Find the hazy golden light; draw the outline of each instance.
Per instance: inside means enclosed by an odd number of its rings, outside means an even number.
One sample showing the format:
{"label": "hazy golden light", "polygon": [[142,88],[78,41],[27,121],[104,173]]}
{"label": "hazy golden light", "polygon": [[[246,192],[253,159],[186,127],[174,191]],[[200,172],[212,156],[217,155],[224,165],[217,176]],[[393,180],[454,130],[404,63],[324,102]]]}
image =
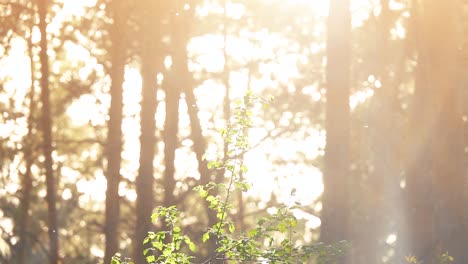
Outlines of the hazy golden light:
{"label": "hazy golden light", "polygon": [[[270,172],[271,162],[260,157],[266,156],[263,151],[274,151],[265,146],[258,148],[245,158],[250,166],[249,180],[254,184],[250,195],[257,195],[266,201],[271,191],[288,193],[291,188],[298,189],[296,199],[307,204],[312,203],[321,193],[323,189],[320,171],[315,168],[302,168],[298,171],[292,164],[280,172]],[[124,109],[125,115],[123,126],[125,145],[122,155],[125,162],[122,172],[124,177],[133,180],[138,172],[139,142],[139,121],[141,77],[138,68],[126,68],[124,91]],[[240,38],[228,37],[226,45],[227,52],[237,61],[244,64],[253,58],[276,56],[274,50],[279,46],[291,46],[281,36],[265,31],[251,33],[243,32]],[[192,39],[188,48],[189,52],[195,59],[190,62],[189,67],[191,71],[222,72],[224,65],[223,51],[224,43],[223,36],[214,34],[201,36]],[[24,65],[28,65],[25,42],[18,39],[11,52],[10,61],[3,59],[1,63],[9,67],[0,67],[0,76],[10,76],[14,85],[5,84],[5,90],[19,99],[23,97],[30,84],[29,78],[24,78]],[[104,94],[104,98],[100,98],[104,105],[97,106],[93,95],[83,95],[67,109],[67,113],[75,126],[96,125],[103,125],[106,119],[103,115],[109,102],[108,95]],[[206,124],[213,114],[219,107],[224,93],[222,84],[208,80],[196,89],[199,106],[204,106],[200,114],[201,120]],[[264,76],[276,71],[278,83],[287,83],[298,76],[296,63],[303,59],[295,55],[287,55],[279,58],[278,63],[261,64],[260,69]],[[281,157],[286,160],[292,159],[299,145],[304,147],[301,151],[312,153],[311,160],[318,156],[318,151],[324,143],[324,137],[313,137],[308,138],[305,145],[303,139],[279,140],[275,149],[288,156]],[[67,60],[74,64],[80,61],[86,62],[86,67],[80,70],[79,75],[84,80],[93,68],[102,70],[102,66],[97,64],[87,49],[68,41],[65,45]],[[54,32],[58,30],[63,20],[70,16],[82,16],[85,6],[92,6],[96,4],[95,0],[81,1],[65,0],[63,8],[52,21],[49,31]],[[102,175],[98,175],[95,180],[77,182],[79,191],[96,201],[104,201],[104,194],[106,183]],[[230,84],[233,97],[240,97],[246,89],[248,80],[246,71],[231,72]],[[288,0],[287,5],[311,8],[320,16],[326,16],[328,12],[328,1]],[[373,95],[373,90],[369,89],[352,95],[350,99],[350,105],[353,109]],[[246,12],[241,4],[228,3],[227,15],[235,19],[239,18]],[[367,1],[354,1],[355,15],[364,20],[368,14]],[[272,85],[271,80],[264,78],[260,80],[252,80],[255,88],[260,90],[267,86]],[[158,109],[157,122],[159,129],[162,129],[164,114],[163,102]],[[2,123],[2,137],[6,137],[15,126]],[[322,98],[322,92],[311,87],[310,94],[317,101]],[[326,46],[313,43],[312,53],[323,50]],[[278,182],[272,175],[276,173],[285,177]],[[256,39],[260,44],[255,45],[244,37]],[[34,31],[35,41],[39,41],[38,32],[35,27]],[[182,117],[181,123],[188,125],[188,117]],[[189,154],[178,151],[179,156]],[[187,111],[183,105],[180,112]],[[121,195],[126,195],[127,191],[123,190]],[[282,200],[290,199],[285,195]],[[209,104],[215,108],[206,108]],[[301,190],[305,185],[308,190]],[[131,200],[135,195],[129,194]],[[177,160],[185,160],[181,156]],[[102,192],[101,196],[94,195]],[[198,12],[205,12],[203,8]],[[256,138],[255,133],[251,137]]]}
{"label": "hazy golden light", "polygon": [[[196,75],[201,72],[220,73],[225,68],[224,47],[231,61],[239,65],[247,65],[250,61],[275,58],[276,61],[259,63],[259,78],[249,79],[248,68],[231,70],[228,81],[232,98],[241,98],[249,86],[256,92],[284,85],[292,92],[296,89],[292,81],[300,76],[298,65],[309,63],[306,57],[301,54],[299,45],[277,33],[264,29],[257,32],[242,31],[237,35],[225,38],[220,34],[208,34],[192,38],[187,48],[189,53],[189,70]],[[325,131],[310,128],[304,132],[305,137],[283,138],[265,142],[244,156],[249,171],[246,177],[253,187],[247,194],[256,197],[265,202],[271,198],[271,192],[275,192],[280,202],[290,203],[298,202],[304,205],[312,205],[323,192],[322,172],[313,165],[298,164],[298,152],[310,161],[322,156],[325,143]],[[103,76],[93,94],[86,94],[73,101],[66,111],[73,127],[105,126],[110,99],[107,92],[110,82],[104,75],[104,69],[85,46],[67,41],[64,45],[67,62],[74,66],[85,64],[78,72],[78,77],[85,81],[94,70]],[[133,181],[138,173],[139,163],[140,107],[142,79],[138,67],[132,65],[125,68],[124,97],[124,118],[122,126],[124,139],[122,177]],[[30,68],[26,42],[19,38],[13,38],[10,55],[0,61],[0,79],[9,78],[0,97],[0,102],[7,102],[12,96],[18,109],[22,108],[30,83],[29,72]],[[223,120],[215,118],[222,108],[225,86],[220,80],[208,79],[201,83],[195,90],[198,105],[201,109],[199,115],[203,128],[212,135],[224,125]],[[66,182],[74,182],[80,195],[79,202],[81,207],[97,211],[103,209],[107,182],[103,170],[98,170],[88,179],[81,178],[79,172],[64,165],[60,171]],[[48,29],[51,33],[57,33],[65,20],[72,16],[83,16],[85,8],[96,5],[96,0],[63,0],[64,6],[53,19]],[[186,140],[176,152],[177,178],[196,177],[197,162],[191,148],[190,140]],[[26,119],[0,124],[0,139],[19,140],[27,133]],[[288,0],[280,3],[301,8],[310,8],[318,17],[325,18],[328,13],[328,0]],[[350,108],[354,109],[372,97],[375,89],[379,89],[382,83],[373,76],[368,76],[368,88],[358,91],[350,97]],[[354,27],[360,26],[369,16],[371,6],[367,0],[354,0],[352,7]],[[324,88],[312,85],[302,89],[305,96],[309,96],[316,102],[323,100],[325,93]],[[238,3],[227,3],[227,17],[238,19],[245,15],[245,7]],[[187,134],[190,125],[183,97],[180,108],[180,121],[181,133]],[[296,216],[307,221],[307,227],[314,228],[320,227],[320,219],[313,215],[302,212],[295,212]],[[156,120],[159,137],[163,129],[165,114],[164,101],[158,105]],[[206,16],[212,12],[224,13],[224,6],[212,6],[206,5],[197,9],[198,16]],[[118,194],[134,202],[137,194],[132,188],[122,183]],[[258,143],[266,133],[266,127],[250,129],[251,142]],[[325,35],[325,23],[308,26],[313,35]],[[316,54],[326,49],[325,43],[310,43],[309,53]],[[403,38],[406,33],[401,23],[391,30],[394,37]],[[272,153],[287,164],[278,168],[267,156]],[[17,192],[18,186],[13,183],[0,191],[0,195],[6,192]],[[292,115],[285,112],[280,124],[288,127]],[[32,43],[37,43],[41,36],[35,26],[32,35]],[[51,68],[53,73],[59,74],[63,65],[52,63]],[[69,188],[60,195],[65,200],[71,199],[72,194]],[[99,247],[91,247],[92,253],[98,257],[104,254]],[[158,153],[155,159],[155,168],[162,165],[162,154]],[[8,228],[12,223],[0,222],[2,228]],[[277,49],[287,50],[286,54],[278,55]],[[66,83],[68,76],[60,76],[60,81]],[[213,153],[216,147],[213,143],[208,150]],[[165,94],[159,90],[158,99],[162,99]],[[45,190],[39,190],[39,196],[45,196]],[[397,239],[389,236],[387,244]],[[292,189],[296,190],[295,196],[289,195]],[[160,74],[157,80],[162,81],[164,75]],[[96,98],[102,103],[97,105]],[[167,58],[167,67],[171,64]],[[91,150],[85,155],[91,155]],[[190,5],[183,8],[188,10]]]}

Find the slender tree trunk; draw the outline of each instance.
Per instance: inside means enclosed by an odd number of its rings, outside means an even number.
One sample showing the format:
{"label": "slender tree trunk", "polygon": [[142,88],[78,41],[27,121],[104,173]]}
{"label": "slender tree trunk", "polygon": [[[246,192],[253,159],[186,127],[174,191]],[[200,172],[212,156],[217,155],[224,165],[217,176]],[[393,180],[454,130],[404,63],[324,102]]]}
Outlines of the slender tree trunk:
{"label": "slender tree trunk", "polygon": [[28,128],[28,132],[26,138],[24,154],[26,165],[26,170],[22,179],[22,185],[21,210],[21,214],[19,226],[20,232],[18,252],[17,263],[20,264],[25,264],[30,252],[31,252],[30,247],[31,247],[29,238],[30,234],[29,228],[30,222],[30,214],[29,214],[31,198],[32,186],[32,175],[31,168],[34,162],[32,149],[33,147],[34,114],[36,110],[35,95],[35,79],[34,75],[35,71],[32,48],[34,48],[30,37],[28,40],[28,51],[30,60],[31,84],[29,98]]}
{"label": "slender tree trunk", "polygon": [[104,263],[110,263],[112,256],[119,251],[119,235],[120,207],[119,186],[121,178],[120,170],[121,166],[122,138],[123,98],[123,89],[124,75],[126,60],[126,40],[125,35],[126,19],[125,8],[122,0],[118,0],[109,3],[109,11],[113,17],[114,21],[110,29],[111,45],[110,56],[112,65],[110,70],[111,84],[110,90],[111,102],[109,111],[108,134],[106,153],[107,165],[107,169],[106,173],[107,183],[105,209],[105,252]]}
{"label": "slender tree trunk", "polygon": [[[164,183],[164,206],[169,206],[174,205],[175,199],[174,194],[176,182],[175,179],[175,153],[177,148],[178,140],[177,133],[178,135],[179,110],[180,90],[180,86],[177,80],[177,76],[180,76],[180,71],[177,69],[180,68],[180,63],[179,55],[174,55],[174,65],[171,70],[169,79],[170,79],[165,87],[166,101],[166,113],[164,135],[164,158],[165,162]],[[182,52],[177,50],[174,52]]]}
{"label": "slender tree trunk", "polygon": [[157,87],[156,78],[158,71],[158,56],[157,52],[160,45],[158,36],[159,18],[157,14],[160,14],[158,3],[151,1],[146,3],[142,18],[142,45],[141,58],[142,90],[141,113],[140,158],[140,165],[138,177],[136,179],[136,190],[137,194],[136,207],[136,213],[137,219],[136,223],[135,244],[136,245],[134,254],[135,263],[146,263],[143,251],[146,247],[142,242],[151,228],[151,215],[154,205],[154,193],[153,189],[154,185],[153,165],[156,143],[156,124],[155,117],[157,106]]}
{"label": "slender tree trunk", "polygon": [[[200,185],[205,185],[212,181],[212,173],[207,166],[207,161],[203,157],[207,148],[207,144],[202,132],[201,123],[198,114],[199,110],[196,99],[194,95],[194,86],[191,74],[188,70],[188,61],[186,48],[187,40],[186,38],[185,40],[183,48],[184,53],[182,58],[184,67],[183,74],[181,79],[185,80],[182,86],[186,101],[191,128],[191,138],[193,142],[193,149],[196,155],[200,177]],[[218,220],[215,212],[206,206],[205,208],[209,227],[213,226]],[[211,238],[208,242],[207,247],[208,256],[215,254],[216,242]],[[212,260],[211,263],[216,264],[219,260]]]}
{"label": "slender tree trunk", "polygon": [[432,217],[433,191],[431,180],[432,171],[430,165],[433,161],[430,155],[432,147],[430,141],[427,112],[427,107],[424,102],[429,101],[428,92],[423,85],[428,83],[424,79],[424,72],[419,65],[416,74],[416,87],[410,124],[408,140],[408,155],[406,169],[406,175],[407,219],[408,227],[404,229],[408,230],[408,247],[406,255],[413,255],[425,263],[430,263],[432,257],[431,252],[433,246]]}
{"label": "slender tree trunk", "polygon": [[[388,56],[390,28],[391,22],[388,0],[380,0],[381,12],[376,19],[375,39],[377,56],[374,74],[381,83],[381,87],[375,90],[375,95],[370,107],[370,117],[368,129],[370,140],[370,158],[374,167],[367,180],[364,190],[358,190],[365,195],[359,202],[364,204],[363,213],[361,217],[359,232],[360,241],[353,243],[353,253],[354,263],[382,263],[382,254],[384,250],[385,236],[393,219],[385,218],[385,201],[391,197],[395,198],[394,192],[398,192],[399,187],[398,180],[399,174],[396,159],[396,135],[397,131],[395,121],[396,87],[391,84],[389,75],[392,70]],[[398,202],[394,198],[391,202]]]}
{"label": "slender tree trunk", "polygon": [[[326,121],[325,125],[327,133],[324,162],[324,174],[323,178],[324,184],[321,236],[321,240],[327,244],[349,239],[348,223],[349,215],[349,192],[350,174],[349,170],[350,128],[350,111],[349,107],[350,81],[350,13],[348,0],[331,0],[329,9],[327,49],[327,90]],[[342,258],[339,263],[346,263],[346,258]]]}
{"label": "slender tree trunk", "polygon": [[43,138],[43,144],[44,164],[47,192],[46,197],[46,201],[48,209],[48,223],[49,245],[50,249],[49,256],[49,263],[53,264],[57,264],[59,260],[58,237],[58,227],[56,203],[56,181],[54,176],[52,152],[53,152],[52,141],[52,121],[50,105],[49,71],[49,59],[47,53],[48,45],[46,27],[47,29],[47,23],[46,19],[49,2],[46,0],[39,0],[37,5],[39,17],[39,29],[41,34],[40,47],[41,79],[40,78],[41,92],[42,114],[41,123]]}
{"label": "slender tree trunk", "polygon": [[[207,167],[207,161],[203,157],[206,151],[206,146],[207,146],[205,138],[203,136],[202,130],[198,116],[199,109],[198,108],[195,96],[194,95],[192,86],[184,86],[184,90],[186,102],[188,108],[188,112],[191,126],[191,136],[193,143],[193,149],[196,155],[198,163],[198,168],[200,176],[200,185],[205,185],[212,181],[211,178],[212,174]],[[207,207],[205,208],[208,222],[208,226],[213,226],[217,222],[216,213],[212,210]],[[214,254],[216,247],[216,241],[210,240],[208,241],[207,250],[209,255]],[[210,262],[214,264],[218,262],[212,261]]]}
{"label": "slender tree trunk", "polygon": [[211,180],[211,173],[207,167],[207,161],[202,158],[205,153],[207,144],[203,134],[200,121],[198,115],[199,109],[197,105],[196,99],[193,92],[193,87],[184,87],[184,90],[186,102],[188,108],[188,112],[191,126],[191,136],[193,143],[193,149],[196,155],[198,163],[198,168],[200,175],[200,184],[203,185],[209,183]]}
{"label": "slender tree trunk", "polygon": [[414,24],[418,55],[418,65],[416,70],[415,83],[415,92],[412,107],[407,138],[406,171],[407,227],[405,228],[408,232],[408,247],[406,255],[413,255],[417,258],[425,263],[431,263],[431,251],[433,246],[432,219],[432,212],[433,196],[431,178],[431,172],[430,164],[433,162],[430,155],[431,151],[430,132],[432,128],[430,121],[429,109],[430,105],[430,96],[429,83],[427,80],[427,72],[428,56],[423,44],[425,41],[421,30],[423,23],[421,22],[422,16],[417,1],[413,1],[412,12],[412,23]]}

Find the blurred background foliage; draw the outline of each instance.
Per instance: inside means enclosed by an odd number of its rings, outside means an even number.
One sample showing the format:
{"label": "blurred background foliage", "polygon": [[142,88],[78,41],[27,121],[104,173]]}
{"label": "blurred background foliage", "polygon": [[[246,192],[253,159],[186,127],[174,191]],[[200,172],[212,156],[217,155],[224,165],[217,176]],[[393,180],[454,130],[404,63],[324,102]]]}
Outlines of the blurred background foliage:
{"label": "blurred background foliage", "polygon": [[273,213],[283,204],[300,203],[302,207],[293,211],[299,221],[294,238],[302,243],[352,241],[352,250],[341,263],[401,263],[410,255],[427,263],[436,263],[439,256],[447,251],[459,263],[468,263],[468,227],[465,190],[467,170],[466,145],[468,65],[468,2],[460,0],[205,0],[0,0],[0,263],[108,263],[116,251],[144,264],[141,244],[147,232],[161,229],[150,221],[151,212],[158,206],[176,205],[181,212],[181,224],[197,245],[197,257],[206,256],[217,245],[201,243],[201,236],[216,219],[192,187],[225,180],[224,170],[209,171],[202,156],[226,158],[226,146],[218,134],[232,116],[235,98],[241,98],[247,90],[276,100],[266,109],[259,108],[248,133],[254,148],[242,156],[249,170],[243,177],[253,188],[235,197],[233,215],[237,230],[249,230],[260,216]]}

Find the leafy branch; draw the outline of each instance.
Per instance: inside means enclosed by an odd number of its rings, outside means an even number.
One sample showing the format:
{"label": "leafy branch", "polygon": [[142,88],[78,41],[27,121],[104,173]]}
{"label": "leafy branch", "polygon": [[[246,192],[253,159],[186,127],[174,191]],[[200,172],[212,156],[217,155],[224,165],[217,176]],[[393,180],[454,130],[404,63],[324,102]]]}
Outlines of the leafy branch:
{"label": "leafy branch", "polygon": [[[209,208],[215,212],[218,221],[203,234],[202,241],[204,243],[211,239],[215,240],[217,246],[215,250],[202,264],[207,264],[214,260],[224,260],[237,263],[301,263],[316,256],[318,263],[331,263],[346,252],[349,247],[349,243],[343,241],[331,246],[320,243],[309,245],[298,245],[291,237],[292,230],[297,226],[297,220],[291,211],[297,207],[282,206],[273,214],[258,219],[256,227],[245,232],[236,232],[234,221],[230,218],[228,212],[234,208],[230,198],[235,191],[246,192],[251,186],[240,177],[248,171],[242,158],[245,153],[252,149],[248,136],[248,129],[253,127],[252,110],[256,104],[261,103],[266,107],[273,98],[266,100],[256,96],[249,90],[243,98],[235,100],[234,114],[226,127],[220,131],[223,140],[227,147],[226,157],[212,160],[207,163],[208,168],[212,170],[222,170],[228,179],[228,184],[213,182],[193,188],[208,204]],[[191,264],[194,257],[186,253],[187,249],[192,252],[196,250],[195,245],[188,236],[182,234],[180,224],[180,213],[175,206],[169,207],[158,207],[151,218],[153,222],[161,219],[167,229],[155,233],[150,231],[143,243],[151,246],[143,252],[148,263],[183,264]],[[132,262],[119,262],[121,257],[117,256],[112,264],[128,263]]]}

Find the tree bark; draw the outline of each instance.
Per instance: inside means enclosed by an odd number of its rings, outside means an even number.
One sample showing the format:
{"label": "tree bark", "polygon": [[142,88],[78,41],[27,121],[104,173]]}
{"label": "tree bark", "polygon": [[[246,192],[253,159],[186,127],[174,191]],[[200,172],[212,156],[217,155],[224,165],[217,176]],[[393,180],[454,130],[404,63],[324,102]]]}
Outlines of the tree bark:
{"label": "tree bark", "polygon": [[431,154],[430,134],[429,132],[431,128],[430,124],[429,105],[431,91],[428,88],[429,83],[426,77],[427,73],[428,55],[425,51],[424,44],[424,40],[420,30],[423,26],[422,19],[422,15],[418,2],[414,0],[411,12],[412,22],[414,25],[415,38],[417,43],[418,63],[416,70],[414,99],[412,103],[412,107],[407,136],[406,165],[406,192],[407,206],[406,211],[407,219],[408,243],[407,255],[414,255],[417,259],[426,263],[430,263],[431,259],[431,249],[433,245],[432,220],[432,206],[433,202],[430,164],[432,163]]}
{"label": "tree bark", "polygon": [[126,10],[123,4],[124,0],[109,2],[109,12],[113,18],[113,23],[110,27],[111,46],[110,51],[111,67],[110,71],[111,85],[110,90],[111,102],[109,111],[108,136],[106,150],[107,167],[106,173],[107,183],[105,209],[105,250],[104,263],[110,263],[112,256],[118,252],[119,248],[119,233],[120,207],[119,186],[121,178],[120,170],[121,166],[121,154],[123,146],[122,137],[123,101],[123,87],[126,58],[126,38],[125,34],[126,22]]}
{"label": "tree bark", "polygon": [[32,185],[33,181],[31,168],[34,162],[33,153],[33,140],[34,118],[34,114],[36,110],[34,76],[35,70],[33,56],[33,50],[32,52],[33,45],[30,37],[28,40],[28,53],[30,60],[31,84],[29,98],[29,109],[27,127],[28,125],[28,132],[26,138],[24,153],[26,166],[26,170],[22,179],[22,193],[20,209],[21,207],[21,216],[19,222],[19,230],[20,230],[18,251],[17,264],[25,264],[31,252],[29,225],[31,221],[29,212],[31,199]]}
{"label": "tree bark", "polygon": [[[348,0],[330,0],[328,24],[326,83],[327,82],[326,120],[325,125],[327,133],[324,162],[324,174],[323,179],[324,183],[321,239],[324,243],[332,243],[349,239],[348,223],[349,215],[349,189],[350,175],[349,171],[350,127],[350,112],[349,105],[350,83],[350,13]],[[346,263],[346,257],[341,259],[339,263]]]}
{"label": "tree bark", "polygon": [[[174,193],[176,184],[175,175],[175,154],[178,143],[178,139],[177,135],[178,133],[179,111],[179,104],[180,94],[178,84],[172,85],[170,84],[165,87],[166,95],[166,112],[164,136],[164,159],[165,163],[164,182],[164,206],[169,206],[174,205],[175,201]],[[177,75],[177,71],[171,74]],[[175,61],[176,65],[179,62]]]}
{"label": "tree bark", "polygon": [[58,225],[56,203],[57,200],[56,195],[56,181],[54,176],[52,152],[53,152],[52,139],[52,122],[50,100],[49,75],[49,58],[47,53],[48,45],[46,27],[47,29],[47,23],[46,19],[49,2],[48,0],[39,0],[37,5],[39,17],[39,28],[41,36],[40,45],[40,51],[41,77],[40,81],[41,89],[41,96],[42,110],[41,125],[43,137],[43,146],[44,163],[46,186],[47,191],[46,196],[46,201],[48,209],[48,221],[49,249],[49,263],[56,264],[59,262]]}
{"label": "tree bark", "polygon": [[418,40],[418,70],[418,77],[419,83],[416,87],[414,109],[411,132],[414,141],[410,155],[412,163],[408,170],[409,228],[411,235],[409,244],[411,253],[425,263],[439,263],[440,255],[447,252],[455,258],[455,263],[467,263],[468,255],[463,247],[467,242],[466,214],[463,205],[464,173],[462,164],[463,154],[462,113],[458,83],[457,54],[458,41],[456,32],[457,26],[457,4],[453,1],[442,2],[434,0],[422,2],[421,7],[415,2],[415,7],[420,7],[416,13],[419,17],[417,25],[421,34]]}
{"label": "tree bark", "polygon": [[455,263],[468,263],[468,253],[466,249],[468,230],[465,206],[463,201],[465,185],[463,166],[463,156],[462,111],[460,99],[459,81],[457,62],[459,40],[457,36],[457,26],[458,1],[443,1],[432,0],[424,2],[425,22],[425,32],[428,37],[428,45],[427,49],[430,60],[428,67],[428,74],[429,84],[433,92],[431,100],[433,104],[430,109],[435,124],[432,137],[433,149],[433,159],[434,213],[435,256],[439,256],[447,252],[455,258]]}
{"label": "tree bark", "polygon": [[[390,47],[389,41],[391,24],[392,24],[388,0],[380,0],[381,13],[375,19],[376,24],[375,35],[375,54],[379,54],[375,61],[375,70],[374,74],[381,83],[381,87],[376,89],[370,105],[368,127],[370,150],[370,160],[375,170],[369,172],[369,176],[365,182],[363,190],[359,190],[364,196],[358,202],[363,208],[357,236],[360,237],[359,241],[353,242],[353,255],[354,263],[382,263],[386,235],[395,225],[391,224],[397,216],[397,211],[390,209],[402,205],[398,196],[400,192],[399,181],[399,169],[397,161],[398,146],[397,137],[397,96],[396,86],[391,82],[390,73],[396,70],[391,68],[392,62],[389,57]],[[385,217],[385,210],[390,210],[395,213]]]}
{"label": "tree bark", "polygon": [[157,106],[157,85],[156,78],[158,71],[158,58],[157,53],[160,39],[158,35],[159,19],[158,15],[160,13],[158,4],[154,1],[150,1],[144,5],[141,25],[143,29],[141,33],[142,38],[141,59],[142,89],[141,114],[140,157],[139,161],[140,165],[138,177],[136,179],[136,191],[137,195],[136,204],[136,213],[135,248],[134,257],[135,263],[146,263],[145,256],[142,254],[146,246],[141,243],[146,238],[147,234],[151,229],[151,215],[154,205],[154,193],[153,188],[154,183],[153,166],[156,144],[156,124],[155,117]]}
{"label": "tree bark", "polygon": [[[206,151],[207,147],[206,139],[203,135],[203,133],[200,120],[198,116],[199,110],[194,93],[194,87],[193,78],[188,69],[188,56],[186,47],[188,42],[188,31],[180,35],[178,50],[180,51],[180,62],[181,68],[179,69],[182,77],[183,82],[181,84],[182,90],[185,96],[191,128],[191,138],[193,142],[193,151],[195,152],[198,163],[198,169],[200,176],[200,185],[205,185],[212,181],[213,173],[208,169],[207,162],[203,157]],[[211,227],[218,221],[215,212],[206,205],[205,209],[207,217],[207,225]],[[216,242],[214,239],[210,239],[207,243],[207,249],[208,257],[215,254]],[[187,30],[188,26],[187,21],[185,21],[185,27],[179,27]],[[215,264],[221,262],[218,260],[212,260],[211,263]]]}

